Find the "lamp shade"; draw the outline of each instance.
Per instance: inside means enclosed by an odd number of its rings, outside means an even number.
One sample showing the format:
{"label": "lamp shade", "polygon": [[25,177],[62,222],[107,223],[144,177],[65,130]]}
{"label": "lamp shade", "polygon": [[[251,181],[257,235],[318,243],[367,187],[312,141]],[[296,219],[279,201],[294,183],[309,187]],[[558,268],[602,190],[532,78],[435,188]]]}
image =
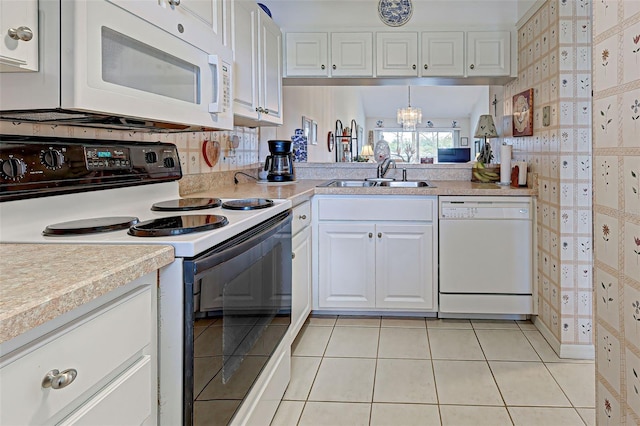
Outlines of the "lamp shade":
{"label": "lamp shade", "polygon": [[489,114],[479,116],[477,127],[475,131],[474,138],[494,138],[498,136],[492,116]]}
{"label": "lamp shade", "polygon": [[366,157],[373,156],[373,149],[371,145],[367,144],[365,145],[364,145],[361,151],[361,154],[359,155]]}

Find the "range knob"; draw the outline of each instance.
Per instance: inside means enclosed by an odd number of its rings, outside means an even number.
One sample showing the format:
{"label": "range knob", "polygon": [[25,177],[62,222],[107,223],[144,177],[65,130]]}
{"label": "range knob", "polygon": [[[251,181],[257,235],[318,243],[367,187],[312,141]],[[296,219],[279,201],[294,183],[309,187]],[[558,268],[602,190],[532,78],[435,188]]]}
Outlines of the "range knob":
{"label": "range knob", "polygon": [[165,157],[163,161],[165,167],[168,168],[174,168],[175,166],[175,162],[173,158],[171,157]]}
{"label": "range knob", "polygon": [[156,152],[150,151],[145,153],[145,159],[146,163],[151,164],[155,163],[159,160],[158,159]]}
{"label": "range knob", "polygon": [[26,171],[26,163],[20,159],[12,157],[2,161],[0,172],[0,174],[3,178],[8,179],[16,180],[20,179],[25,175]]}
{"label": "range knob", "polygon": [[55,149],[49,149],[43,151],[41,155],[41,162],[48,168],[53,170],[58,169],[64,164],[64,158],[63,154],[59,151]]}

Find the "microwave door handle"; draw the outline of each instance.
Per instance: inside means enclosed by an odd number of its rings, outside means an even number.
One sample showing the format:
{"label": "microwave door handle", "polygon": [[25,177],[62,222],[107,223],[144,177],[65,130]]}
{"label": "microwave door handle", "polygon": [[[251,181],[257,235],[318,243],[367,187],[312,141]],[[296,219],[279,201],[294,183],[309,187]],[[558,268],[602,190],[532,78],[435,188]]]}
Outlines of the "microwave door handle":
{"label": "microwave door handle", "polygon": [[222,68],[220,64],[219,57],[218,55],[208,55],[208,61],[215,69],[214,83],[214,87],[215,93],[214,92],[213,102],[209,103],[208,112],[211,113],[218,113],[222,112],[221,109],[222,102],[221,98],[223,90],[221,90],[222,80]]}

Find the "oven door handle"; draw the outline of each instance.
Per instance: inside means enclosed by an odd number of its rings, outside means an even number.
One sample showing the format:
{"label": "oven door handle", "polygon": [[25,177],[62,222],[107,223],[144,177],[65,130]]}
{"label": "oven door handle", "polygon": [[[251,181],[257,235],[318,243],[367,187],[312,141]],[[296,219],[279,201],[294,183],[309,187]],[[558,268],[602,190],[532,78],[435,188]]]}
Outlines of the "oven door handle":
{"label": "oven door handle", "polygon": [[244,252],[266,240],[279,232],[287,226],[287,222],[291,223],[291,212],[287,211],[265,222],[260,225],[225,242],[208,253],[199,258],[193,260],[193,269],[191,272],[195,275],[202,273],[214,267],[219,264],[232,259]]}

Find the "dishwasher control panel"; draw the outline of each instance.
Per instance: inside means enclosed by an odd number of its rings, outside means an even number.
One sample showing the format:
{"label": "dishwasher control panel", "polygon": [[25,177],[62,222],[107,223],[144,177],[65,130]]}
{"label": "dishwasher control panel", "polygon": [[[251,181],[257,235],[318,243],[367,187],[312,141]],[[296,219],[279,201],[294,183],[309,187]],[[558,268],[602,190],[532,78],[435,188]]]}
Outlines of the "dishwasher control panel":
{"label": "dishwasher control panel", "polygon": [[523,219],[528,220],[532,219],[530,202],[489,202],[467,201],[449,201],[440,203],[440,219]]}

